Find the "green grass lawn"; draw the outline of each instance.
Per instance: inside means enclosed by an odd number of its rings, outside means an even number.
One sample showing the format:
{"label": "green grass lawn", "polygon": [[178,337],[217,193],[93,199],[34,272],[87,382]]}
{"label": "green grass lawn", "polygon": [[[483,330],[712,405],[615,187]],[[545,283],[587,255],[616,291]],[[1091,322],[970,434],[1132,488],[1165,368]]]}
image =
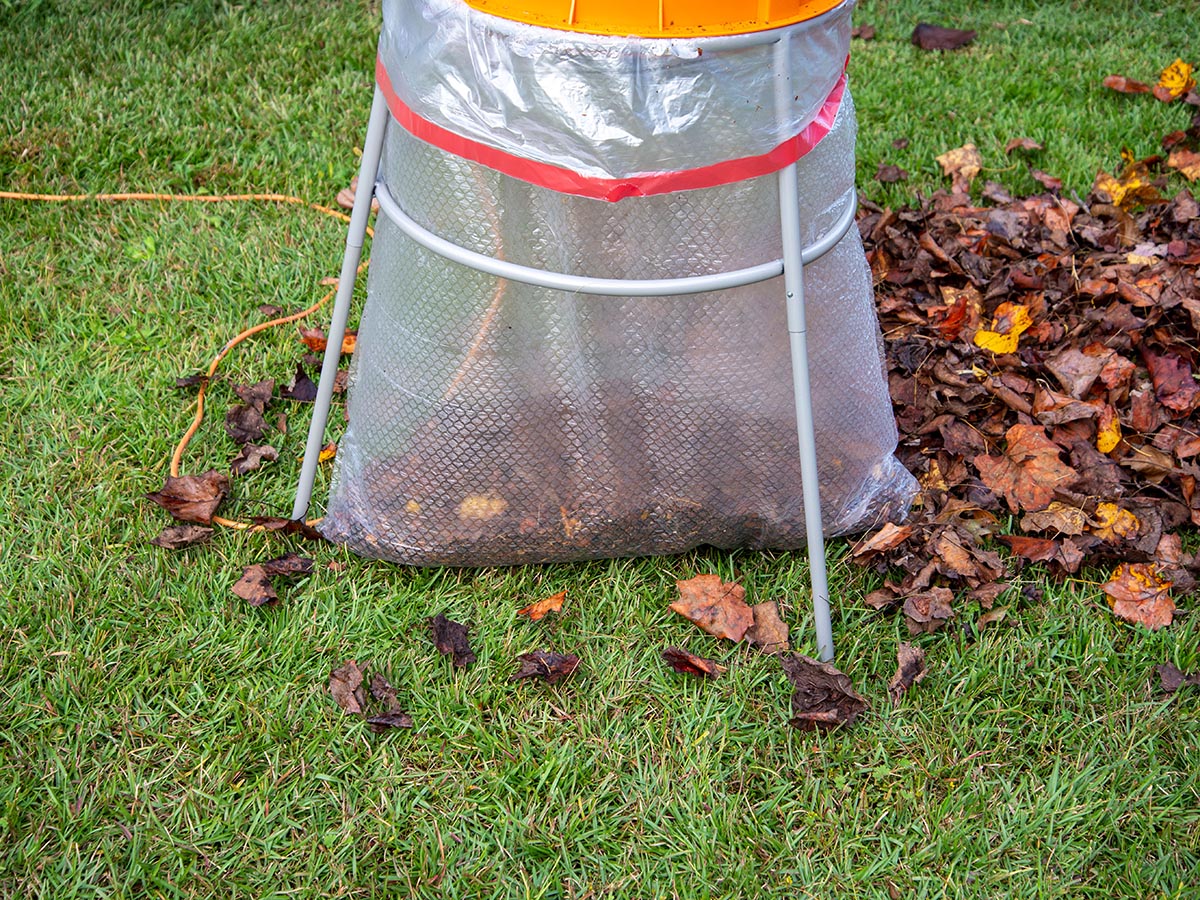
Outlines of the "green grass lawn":
{"label": "green grass lawn", "polygon": [[[51,205],[0,201],[0,691],[0,895],[16,897],[730,897],[1200,897],[1200,693],[1159,694],[1154,665],[1200,669],[1200,625],[1194,612],[1154,635],[1113,619],[1092,576],[1061,584],[1026,569],[1003,599],[1009,618],[970,641],[958,626],[922,638],[931,674],[894,710],[885,691],[906,626],[862,604],[875,581],[845,561],[846,542],[832,545],[838,662],[873,705],[852,729],[820,736],[789,729],[788,686],[774,659],[708,637],[667,610],[676,579],[707,571],[741,579],[751,599],[780,598],[801,650],[813,651],[804,554],[705,551],[674,558],[511,569],[419,570],[360,560],[330,546],[315,549],[321,569],[284,592],[277,608],[251,609],[229,592],[243,565],[302,546],[286,538],[221,531],[212,545],[169,554],[146,543],[167,521],[143,496],[162,485],[171,451],[192,413],[174,378],[199,368],[266,303],[307,306],[341,262],[342,225],[294,208],[147,203]],[[367,2],[221,3],[0,1],[0,191],[279,191],[326,203],[350,180],[369,105],[378,10]],[[860,187],[876,202],[904,204],[942,184],[934,155],[973,140],[992,178],[1021,193],[1035,184],[1002,150],[1008,138],[1033,137],[1047,146],[1035,163],[1084,197],[1097,170],[1117,166],[1121,145],[1148,156],[1164,133],[1187,125],[1190,109],[1109,93],[1099,82],[1113,72],[1153,83],[1161,67],[1200,48],[1200,22],[1192,3],[875,2],[857,12],[879,35],[854,45],[852,80],[860,116]],[[379,737],[338,710],[325,690],[330,669],[352,657],[388,674],[416,727]],[[276,465],[238,481],[229,515],[286,514],[306,423],[295,411]],[[289,377],[299,350],[286,328],[233,353],[223,371],[234,381]],[[541,645],[581,655],[582,672],[562,686],[508,683],[516,655]],[[478,663],[459,671],[432,650],[422,619],[439,611],[471,624]],[[220,423],[232,393],[223,382],[184,468],[223,468],[234,450]],[[918,52],[907,40],[919,20],[979,30],[972,48],[945,55]],[[696,683],[666,669],[657,654],[669,643],[721,660],[730,671],[717,683]],[[514,615],[521,604],[566,589],[568,614],[532,625]],[[905,167],[912,179],[886,188],[871,179],[881,161]]]}

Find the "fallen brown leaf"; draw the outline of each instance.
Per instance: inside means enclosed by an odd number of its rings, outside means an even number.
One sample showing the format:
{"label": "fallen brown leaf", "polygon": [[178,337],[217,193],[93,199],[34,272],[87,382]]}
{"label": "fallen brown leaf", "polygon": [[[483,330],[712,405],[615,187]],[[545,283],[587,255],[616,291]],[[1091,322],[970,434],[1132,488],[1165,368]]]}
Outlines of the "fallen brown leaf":
{"label": "fallen brown leaf", "polygon": [[214,533],[214,528],[189,524],[178,526],[167,526],[154,538],[149,543],[167,549],[181,549],[209,541]]}
{"label": "fallen brown leaf", "polygon": [[448,619],[443,612],[427,619],[434,645],[441,654],[452,656],[454,666],[462,668],[472,664],[477,660],[468,640],[468,629],[464,624]]}
{"label": "fallen brown leaf", "polygon": [[715,660],[699,657],[682,648],[670,646],[662,651],[663,658],[675,671],[699,677],[714,679],[727,670],[725,667],[718,664]]}
{"label": "fallen brown leaf", "polygon": [[1020,150],[1026,152],[1040,151],[1045,148],[1042,144],[1028,137],[1010,139],[1005,146],[1005,154],[1010,155],[1016,150]]}
{"label": "fallen brown leaf", "polygon": [[240,444],[253,443],[261,440],[268,426],[262,411],[254,406],[250,405],[238,404],[228,410],[225,417],[225,429],[230,438],[236,443]]}
{"label": "fallen brown leaf", "polygon": [[1068,487],[1077,474],[1059,459],[1060,448],[1046,437],[1043,426],[1016,424],[1006,431],[1007,448],[1003,456],[979,455],[973,460],[985,485],[999,496],[1004,497],[1012,513],[1045,509],[1058,489]]}
{"label": "fallen brown leaf", "polygon": [[1160,686],[1166,693],[1173,693],[1183,686],[1193,686],[1200,687],[1200,672],[1186,674],[1172,664],[1168,663],[1156,666],[1156,670],[1160,678]]}
{"label": "fallen brown leaf", "polygon": [[553,684],[569,678],[578,668],[580,661],[579,657],[573,654],[561,654],[551,651],[538,649],[518,656],[521,663],[519,670],[509,680],[516,681],[536,677]]}
{"label": "fallen brown leaf", "polygon": [[414,724],[410,714],[400,711],[367,716],[365,720],[373,733],[381,734],[396,728],[412,728]]}
{"label": "fallen brown leaf", "polygon": [[297,362],[296,369],[292,381],[280,391],[280,398],[301,402],[314,402],[318,394],[317,386],[308,375],[302,363]]}
{"label": "fallen brown leaf", "polygon": [[972,142],[961,147],[946,152],[936,157],[936,161],[940,164],[945,175],[951,177],[954,190],[961,193],[967,193],[973,180],[982,169],[982,157],[977,147]]}
{"label": "fallen brown leaf", "polygon": [[363,716],[366,706],[366,699],[363,687],[364,674],[355,661],[351,659],[331,672],[328,683],[328,688],[338,706],[348,713]]}
{"label": "fallen brown leaf", "polygon": [[779,656],[781,665],[794,691],[791,699],[792,725],[803,730],[828,729],[851,725],[868,706],[866,699],[854,691],[850,679],[831,664],[822,662],[800,654]]}
{"label": "fallen brown leaf", "polygon": [[207,526],[212,524],[212,518],[219,505],[229,491],[230,483],[228,476],[215,470],[210,470],[198,476],[188,476],[168,477],[160,491],[147,494],[147,498],[159,505],[178,520]]}
{"label": "fallen brown leaf", "polygon": [[1150,93],[1152,89],[1150,85],[1118,75],[1108,75],[1102,82],[1105,87],[1120,93],[1131,94],[1137,94]]}
{"label": "fallen brown leaf", "polygon": [[933,633],[942,627],[954,614],[952,606],[954,595],[952,590],[942,587],[933,587],[926,591],[909,596],[905,599],[903,608],[910,634]]}
{"label": "fallen brown leaf", "polygon": [[312,573],[315,564],[313,560],[293,553],[289,553],[283,556],[261,563],[246,566],[240,579],[232,587],[233,593],[256,607],[275,603],[279,599],[273,581],[275,577],[295,577]]}
{"label": "fallen brown leaf", "polygon": [[[301,341],[314,353],[322,353],[326,348],[328,340],[324,330],[320,328],[300,328],[299,333]],[[347,329],[344,333],[341,352],[343,356],[353,354],[356,348],[357,331],[353,329]]]}
{"label": "fallen brown leaf", "polygon": [[754,625],[745,632],[745,639],[750,643],[769,653],[783,652],[790,650],[788,625],[782,620],[777,601],[767,601],[751,606]]}
{"label": "fallen brown leaf", "polygon": [[975,39],[977,32],[973,30],[963,30],[947,28],[926,23],[919,23],[914,30],[910,41],[922,50],[936,50],[947,51],[959,49],[969,44]]}
{"label": "fallen brown leaf", "polygon": [[1160,574],[1156,566],[1144,563],[1125,563],[1118,566],[1109,581],[1102,585],[1102,590],[1108,595],[1110,607],[1118,617],[1130,622],[1144,625],[1151,630],[1158,630],[1171,624],[1175,606],[1170,594],[1171,582]]}
{"label": "fallen brown leaf", "polygon": [[538,621],[550,612],[560,613],[568,592],[564,590],[549,597],[537,601],[519,610],[516,614],[526,616],[532,621]]}
{"label": "fallen brown leaf", "polygon": [[240,476],[256,470],[261,467],[263,462],[271,462],[277,460],[279,455],[277,450],[269,445],[261,445],[246,443],[240,449],[238,453],[230,462],[231,471],[233,475]]}
{"label": "fallen brown leaf", "polygon": [[900,182],[908,179],[909,173],[898,166],[892,165],[887,165],[880,163],[875,177],[877,181],[887,184]]}
{"label": "fallen brown leaf", "polygon": [[888,691],[894,706],[899,706],[901,699],[911,686],[919,682],[928,674],[925,663],[925,650],[908,643],[901,643],[897,650],[898,667],[888,686]]}
{"label": "fallen brown leaf", "polygon": [[717,574],[705,574],[677,582],[680,598],[670,605],[671,609],[716,637],[740,641],[754,624],[753,613],[744,600],[746,590],[736,583],[724,583]]}

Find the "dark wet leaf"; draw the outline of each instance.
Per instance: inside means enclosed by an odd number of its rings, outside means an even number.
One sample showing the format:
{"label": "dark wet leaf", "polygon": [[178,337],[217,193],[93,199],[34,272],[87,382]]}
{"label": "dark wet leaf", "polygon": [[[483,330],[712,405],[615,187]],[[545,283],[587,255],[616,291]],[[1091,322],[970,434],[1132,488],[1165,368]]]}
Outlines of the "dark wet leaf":
{"label": "dark wet leaf", "polygon": [[557,683],[571,676],[578,668],[581,659],[573,654],[561,654],[551,651],[539,649],[523,654],[518,657],[521,663],[519,670],[511,677],[510,682],[531,678],[540,678],[549,683]]}
{"label": "dark wet leaf", "polygon": [[328,688],[338,706],[348,713],[361,716],[365,713],[366,699],[363,687],[364,673],[355,660],[350,660],[331,672],[328,683]]}
{"label": "dark wet leaf", "polygon": [[175,381],[175,387],[178,389],[189,389],[193,388],[206,387],[209,381],[208,376],[202,373],[195,373],[191,375],[178,377]]}
{"label": "dark wet leaf", "polygon": [[246,405],[263,412],[273,396],[275,384],[274,380],[268,379],[250,385],[234,384],[232,389]]}
{"label": "dark wet leaf", "polygon": [[669,646],[662,651],[663,658],[675,671],[703,678],[715,679],[727,669],[713,660],[697,656],[684,649],[673,646]]}
{"label": "dark wet leaf", "polygon": [[1200,687],[1200,672],[1186,674],[1172,664],[1168,663],[1156,666],[1156,670],[1159,676],[1161,689],[1168,693],[1174,693],[1184,686],[1191,686]]}
{"label": "dark wet leaf", "polygon": [[898,166],[892,165],[886,165],[881,163],[878,168],[875,179],[882,183],[895,183],[907,180],[909,176],[908,172]]}
{"label": "dark wet leaf", "polygon": [[316,528],[306,522],[293,520],[280,517],[265,517],[257,516],[251,518],[251,522],[257,527],[267,532],[277,532],[285,534],[296,534],[312,540],[324,541],[325,539]]}
{"label": "dark wet leaf", "polygon": [[946,51],[959,49],[971,43],[975,38],[977,33],[973,30],[961,30],[942,27],[926,23],[919,23],[914,30],[911,40],[913,44],[924,50],[939,50]]}
{"label": "dark wet leaf", "polygon": [[210,527],[188,524],[178,526],[169,526],[165,528],[154,538],[149,543],[167,549],[181,549],[203,543],[207,543],[214,534],[214,529]]}
{"label": "dark wet leaf", "polygon": [[225,418],[225,428],[228,435],[234,442],[239,444],[254,443],[260,441],[268,427],[262,411],[254,406],[239,404],[228,409]]}
{"label": "dark wet leaf", "polygon": [[294,553],[288,553],[281,556],[260,564],[269,576],[298,576],[311,574],[315,567],[314,560]]}
{"label": "dark wet leaf", "polygon": [[867,701],[853,689],[850,679],[832,665],[798,654],[779,656],[781,665],[794,691],[791,699],[792,725],[803,730],[828,729],[851,725],[868,706]]}
{"label": "dark wet leaf", "polygon": [[278,451],[272,446],[247,443],[243,445],[231,461],[230,465],[232,474],[238,476],[244,475],[260,468],[263,462],[271,462],[278,459]]}
{"label": "dark wet leaf", "polygon": [[260,563],[245,566],[241,578],[233,585],[232,590],[235,595],[245,600],[255,607],[274,604],[278,599],[271,577]]}
{"label": "dark wet leaf", "polygon": [[413,728],[413,720],[407,712],[396,711],[366,717],[366,722],[373,733],[382,734],[396,728]]}
{"label": "dark wet leaf", "polygon": [[302,363],[297,363],[295,375],[289,385],[282,389],[280,393],[281,398],[301,402],[314,402],[317,396],[317,386],[308,375]]}
{"label": "dark wet leaf", "polygon": [[454,667],[465,667],[474,663],[476,659],[468,641],[468,628],[464,624],[448,619],[442,612],[427,619],[433,641],[438,651],[444,655],[452,656]]}
{"label": "dark wet leaf", "polygon": [[864,41],[869,41],[874,39],[876,35],[876,29],[873,25],[865,24],[866,25],[856,26],[852,29],[851,35],[852,39],[860,39]]}
{"label": "dark wet leaf", "polygon": [[901,643],[897,650],[898,667],[888,686],[888,692],[894,706],[899,706],[901,699],[911,686],[919,682],[926,676],[925,653],[923,649],[908,643]]}
{"label": "dark wet leaf", "polygon": [[216,509],[229,491],[230,483],[228,476],[215,470],[210,470],[198,476],[188,476],[168,477],[160,491],[147,494],[147,498],[159,505],[178,520],[203,525],[211,525]]}

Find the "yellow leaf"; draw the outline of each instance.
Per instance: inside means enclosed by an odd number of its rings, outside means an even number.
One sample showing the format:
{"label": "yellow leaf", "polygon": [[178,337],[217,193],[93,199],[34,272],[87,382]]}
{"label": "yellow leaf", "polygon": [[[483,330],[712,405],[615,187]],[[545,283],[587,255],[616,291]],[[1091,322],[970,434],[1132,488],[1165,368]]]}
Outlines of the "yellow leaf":
{"label": "yellow leaf", "polygon": [[319,463],[324,463],[330,461],[336,456],[337,446],[336,442],[331,442],[323,447],[318,458]]}
{"label": "yellow leaf", "polygon": [[1182,59],[1178,59],[1161,72],[1158,86],[1165,89],[1173,99],[1179,98],[1195,87],[1196,83],[1192,75],[1194,68],[1191,64],[1185,63]]}
{"label": "yellow leaf", "polygon": [[1104,540],[1114,542],[1135,537],[1140,529],[1140,522],[1136,516],[1127,510],[1122,509],[1116,504],[1109,502],[1102,502],[1097,504],[1094,516],[1096,523],[1092,529],[1092,533]]}
{"label": "yellow leaf", "polygon": [[508,506],[507,502],[503,498],[478,495],[469,495],[459,504],[458,513],[459,517],[465,519],[480,519],[485,520],[493,518],[505,512]]}
{"label": "yellow leaf", "polygon": [[954,188],[964,193],[968,191],[971,183],[981,170],[982,166],[982,157],[977,147],[972,142],[961,147],[951,150],[936,157],[936,161],[940,164],[944,173],[952,178]]}
{"label": "yellow leaf", "polygon": [[974,337],[974,343],[981,348],[1000,355],[1014,352],[1017,348],[1020,335],[1032,326],[1032,319],[1026,306],[1005,302],[998,307],[994,316],[991,330],[978,330]]}
{"label": "yellow leaf", "polygon": [[1096,445],[1099,452],[1107,454],[1113,450],[1121,442],[1122,432],[1119,420],[1115,414],[1110,417],[1102,414],[1096,441]]}

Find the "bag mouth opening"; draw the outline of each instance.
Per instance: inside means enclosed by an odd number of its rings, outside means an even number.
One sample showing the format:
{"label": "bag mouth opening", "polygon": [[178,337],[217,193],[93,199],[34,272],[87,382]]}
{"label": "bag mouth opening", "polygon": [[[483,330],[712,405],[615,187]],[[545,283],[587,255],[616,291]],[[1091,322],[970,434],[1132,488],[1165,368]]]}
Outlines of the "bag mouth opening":
{"label": "bag mouth opening", "polygon": [[463,0],[472,9],[521,23],[564,31],[625,37],[674,38],[729,36],[764,31],[816,18],[842,4],[845,0],[658,0],[654,4],[641,0]]}

